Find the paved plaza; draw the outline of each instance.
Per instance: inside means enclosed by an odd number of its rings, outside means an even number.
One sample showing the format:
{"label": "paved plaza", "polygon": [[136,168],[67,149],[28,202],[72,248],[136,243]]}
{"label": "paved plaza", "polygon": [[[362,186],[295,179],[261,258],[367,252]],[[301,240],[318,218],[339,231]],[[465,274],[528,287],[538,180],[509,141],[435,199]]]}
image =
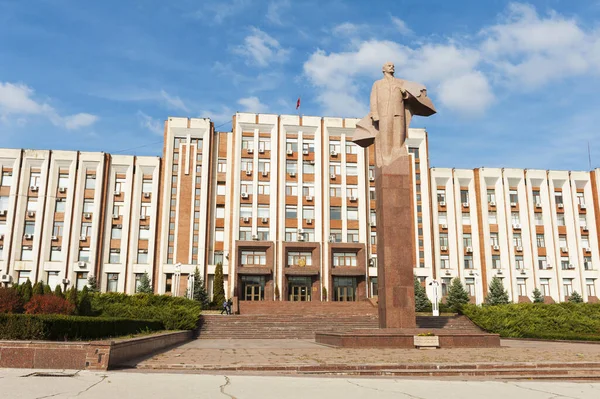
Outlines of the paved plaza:
{"label": "paved plaza", "polygon": [[416,380],[381,378],[344,378],[219,375],[106,372],[64,372],[55,376],[37,376],[32,370],[12,369],[0,369],[0,393],[2,398],[12,399],[71,398],[91,399],[98,398],[155,398],[202,399],[206,398],[243,399],[257,398],[266,399],[343,398],[348,399],[361,398],[427,399],[480,398],[508,398],[546,399],[555,398],[592,399],[600,398],[600,383],[501,381],[482,381]]}

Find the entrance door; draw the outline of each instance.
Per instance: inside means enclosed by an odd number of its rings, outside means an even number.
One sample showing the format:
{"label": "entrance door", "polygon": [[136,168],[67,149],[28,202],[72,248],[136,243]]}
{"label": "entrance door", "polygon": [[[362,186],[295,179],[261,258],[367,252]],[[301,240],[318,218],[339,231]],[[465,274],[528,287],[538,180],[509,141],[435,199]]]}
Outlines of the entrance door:
{"label": "entrance door", "polygon": [[261,285],[257,284],[250,284],[248,282],[245,286],[245,295],[244,300],[249,301],[260,301],[262,296],[261,293],[262,293],[262,289]]}
{"label": "entrance door", "polygon": [[303,286],[293,285],[291,286],[290,295],[290,301],[310,301],[310,291],[309,287],[302,285]]}
{"label": "entrance door", "polygon": [[340,277],[334,276],[333,282],[334,294],[333,301],[356,301],[357,278],[353,277]]}
{"label": "entrance door", "polygon": [[354,301],[355,299],[355,291],[354,287],[342,286],[338,286],[337,289],[337,295],[338,301]]}

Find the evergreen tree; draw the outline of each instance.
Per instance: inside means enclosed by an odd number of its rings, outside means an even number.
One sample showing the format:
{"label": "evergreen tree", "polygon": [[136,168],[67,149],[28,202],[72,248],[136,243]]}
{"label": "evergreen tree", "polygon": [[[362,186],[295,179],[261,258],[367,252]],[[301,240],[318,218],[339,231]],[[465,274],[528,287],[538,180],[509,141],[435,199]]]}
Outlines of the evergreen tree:
{"label": "evergreen tree", "polygon": [[79,315],[83,316],[87,316],[91,315],[92,311],[90,296],[88,287],[84,286],[80,294],[78,299],[77,310]]}
{"label": "evergreen tree", "polygon": [[484,302],[489,305],[504,305],[510,303],[509,298],[508,292],[505,290],[501,279],[494,275],[490,284],[489,289],[489,293]]}
{"label": "evergreen tree", "polygon": [[213,303],[217,306],[221,306],[226,299],[225,294],[223,276],[223,269],[222,264],[220,261],[216,266],[215,271],[215,275],[213,285]]}
{"label": "evergreen tree", "polygon": [[568,302],[573,303],[581,303],[583,302],[583,298],[582,297],[577,291],[573,291],[571,295],[569,297]]}
{"label": "evergreen tree", "polygon": [[54,292],[54,295],[61,298],[65,298],[65,294],[64,296],[62,289],[60,285],[57,285]]}
{"label": "evergreen tree", "polygon": [[91,275],[88,277],[87,284],[88,290],[90,293],[94,293],[99,291],[97,280],[95,276]]}
{"label": "evergreen tree", "polygon": [[32,285],[30,280],[28,279],[25,283],[19,286],[20,294],[24,304],[28,303],[31,298],[33,294],[33,290]]}
{"label": "evergreen tree", "polygon": [[544,297],[542,296],[541,291],[537,288],[535,288],[533,292],[533,302],[536,303],[544,303]]}
{"label": "evergreen tree", "polygon": [[32,291],[32,295],[44,295],[44,286],[43,282],[39,281],[33,285]]}
{"label": "evergreen tree", "polygon": [[194,273],[193,297],[194,300],[200,302],[202,306],[202,308],[206,308],[209,302],[207,293],[204,284],[204,282],[200,274],[198,267],[196,267]]}
{"label": "evergreen tree", "polygon": [[136,293],[153,294],[153,287],[152,289],[151,281],[147,272],[146,272],[141,276],[139,285]]}
{"label": "evergreen tree", "polygon": [[77,307],[78,303],[78,292],[76,287],[74,286],[73,285],[66,293],[66,299],[71,303]]}
{"label": "evergreen tree", "polygon": [[43,286],[43,291],[44,295],[51,295],[53,293],[51,287],[49,285],[45,284]]}
{"label": "evergreen tree", "polygon": [[457,277],[452,280],[448,291],[448,295],[446,299],[446,303],[450,309],[454,311],[458,311],[463,305],[469,303],[470,298],[469,294],[465,289],[461,283],[460,278]]}
{"label": "evergreen tree", "polygon": [[426,312],[431,311],[432,305],[430,301],[427,297],[426,290],[421,284],[416,276],[414,276],[414,286],[415,308],[416,312]]}

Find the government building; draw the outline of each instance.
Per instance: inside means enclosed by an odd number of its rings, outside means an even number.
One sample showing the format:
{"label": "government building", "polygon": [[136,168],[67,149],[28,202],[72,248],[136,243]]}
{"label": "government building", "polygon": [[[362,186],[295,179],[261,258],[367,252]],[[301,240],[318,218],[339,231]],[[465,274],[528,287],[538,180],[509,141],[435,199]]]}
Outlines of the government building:
{"label": "government building", "polygon": [[[0,149],[0,283],[7,284],[42,281],[52,286],[83,288],[90,276],[95,276],[102,291],[134,293],[142,275],[148,272],[156,293],[186,296],[195,268],[199,268],[211,296],[216,264],[222,263],[227,296],[249,301],[355,301],[377,295],[377,229],[373,147],[363,149],[350,142],[357,119],[240,113],[233,116],[232,132],[216,132],[211,120],[170,117],[165,123],[163,157],[131,156],[72,151]],[[415,239],[414,272],[422,283],[431,278],[440,281],[444,296],[453,278],[460,277],[475,302],[481,303],[494,276],[501,278],[513,302],[529,302],[536,287],[549,303],[564,301],[576,290],[588,302],[598,302],[600,202],[600,169],[584,172],[483,168],[473,169],[429,168],[427,133],[422,129],[410,129],[407,141],[413,162]]]}

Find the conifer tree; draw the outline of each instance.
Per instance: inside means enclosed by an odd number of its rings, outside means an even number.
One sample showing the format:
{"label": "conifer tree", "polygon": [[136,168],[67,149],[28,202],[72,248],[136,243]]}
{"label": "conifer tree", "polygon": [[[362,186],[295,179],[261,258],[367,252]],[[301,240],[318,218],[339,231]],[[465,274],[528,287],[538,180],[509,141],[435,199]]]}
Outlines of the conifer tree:
{"label": "conifer tree", "polygon": [[32,295],[44,295],[44,286],[43,282],[39,281],[33,285],[32,291]]}
{"label": "conifer tree", "polygon": [[540,290],[537,288],[535,288],[533,292],[533,302],[536,303],[544,303],[544,299],[542,295]]}
{"label": "conifer tree", "polygon": [[54,291],[54,295],[61,298],[65,298],[65,294],[64,296],[62,289],[60,285],[57,285]]}
{"label": "conifer tree", "polygon": [[196,267],[194,274],[193,297],[194,300],[200,302],[204,309],[208,304],[208,295],[204,285],[204,281],[201,276],[198,267]]}
{"label": "conifer tree", "polygon": [[414,286],[415,308],[416,312],[424,312],[431,311],[432,305],[430,301],[427,297],[426,290],[421,284],[416,276],[414,276]]}
{"label": "conifer tree", "polygon": [[91,302],[89,294],[89,290],[87,286],[84,286],[79,296],[77,306],[78,314],[82,316],[87,316],[91,315],[92,308],[91,307]]}
{"label": "conifer tree", "polygon": [[223,276],[223,269],[222,264],[220,261],[216,266],[215,271],[215,275],[213,285],[213,303],[217,306],[221,306],[226,299],[225,294]]}
{"label": "conifer tree", "polygon": [[151,281],[147,272],[146,272],[141,276],[139,285],[136,293],[153,294],[153,288],[151,282]]}
{"label": "conifer tree", "polygon": [[509,298],[508,292],[505,290],[501,279],[494,275],[490,284],[489,289],[489,293],[484,302],[489,305],[504,305],[510,303]]}
{"label": "conifer tree", "polygon": [[568,302],[573,303],[581,303],[583,302],[583,298],[582,297],[577,291],[573,291],[571,295],[569,297]]}
{"label": "conifer tree", "polygon": [[461,279],[457,277],[452,280],[448,291],[448,295],[446,299],[446,303],[452,310],[457,311],[465,304],[469,303],[470,298],[469,294],[465,289],[462,284]]}
{"label": "conifer tree", "polygon": [[97,280],[95,276],[91,275],[88,277],[87,284],[88,290],[90,293],[94,293],[99,291]]}
{"label": "conifer tree", "polygon": [[78,303],[78,291],[75,285],[67,291],[66,295],[66,299],[76,307],[77,307]]}
{"label": "conifer tree", "polygon": [[43,291],[44,295],[51,295],[53,292],[51,288],[48,284],[43,284]]}
{"label": "conifer tree", "polygon": [[20,294],[24,304],[28,303],[31,298],[33,294],[33,290],[31,282],[28,278],[27,281],[23,284],[19,286],[19,288]]}

